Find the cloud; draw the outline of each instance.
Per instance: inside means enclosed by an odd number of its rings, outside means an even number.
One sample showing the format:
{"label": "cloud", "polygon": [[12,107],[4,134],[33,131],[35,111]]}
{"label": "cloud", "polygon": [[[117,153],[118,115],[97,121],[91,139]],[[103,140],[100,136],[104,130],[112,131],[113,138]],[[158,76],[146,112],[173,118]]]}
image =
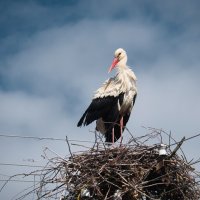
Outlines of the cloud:
{"label": "cloud", "polygon": [[[26,134],[41,135],[45,133],[50,135],[56,130],[50,125],[53,124],[57,127],[56,129],[59,133],[59,129],[65,124],[62,125],[62,118],[64,114],[58,105],[55,100],[37,97],[30,95],[25,94],[21,92],[11,92],[7,93],[0,93],[1,99],[1,110],[2,110],[0,118],[1,124],[1,130],[7,132],[7,131],[12,133],[19,134]],[[59,122],[59,124],[56,123]],[[67,122],[64,123],[67,124]]]}
{"label": "cloud", "polygon": [[[138,96],[128,127],[133,134],[138,136],[147,132],[140,126],[151,126],[157,128],[162,128],[167,131],[171,130],[177,140],[189,135],[199,132],[199,107],[200,93],[198,87],[200,83],[198,75],[199,71],[200,55],[199,33],[200,29],[198,25],[199,13],[197,0],[194,4],[184,1],[180,7],[178,1],[160,3],[158,0],[155,4],[150,4],[146,1],[130,1],[124,2],[108,1],[105,7],[105,2],[87,1],[91,4],[80,1],[67,5],[61,5],[43,4],[31,1],[31,3],[14,3],[5,9],[0,22],[0,26],[5,28],[4,35],[0,36],[2,43],[0,50],[1,54],[0,67],[0,97],[1,101],[0,108],[0,131],[5,134],[31,135],[64,138],[66,134],[70,139],[87,140],[93,140],[93,134],[88,131],[94,129],[95,124],[81,129],[76,127],[77,121],[90,102],[94,91],[108,78],[107,69],[113,57],[113,51],[120,46],[126,49],[129,57],[128,63],[135,72],[138,78]],[[65,155],[67,151],[66,143],[53,142],[47,141],[39,142],[27,140],[9,140],[1,140],[1,150],[7,154],[1,156],[2,162],[23,162],[23,159],[33,158],[39,162],[43,147],[48,146],[60,154]],[[196,156],[189,141],[185,146],[189,158]],[[6,27],[5,18],[9,16],[10,20]],[[198,139],[191,144],[197,148]],[[4,193],[3,199],[8,199],[8,194]],[[14,22],[20,22],[20,27],[16,26]],[[9,173],[8,169],[4,168],[4,173]],[[72,147],[75,152],[79,147]],[[16,173],[16,169],[10,172]]]}

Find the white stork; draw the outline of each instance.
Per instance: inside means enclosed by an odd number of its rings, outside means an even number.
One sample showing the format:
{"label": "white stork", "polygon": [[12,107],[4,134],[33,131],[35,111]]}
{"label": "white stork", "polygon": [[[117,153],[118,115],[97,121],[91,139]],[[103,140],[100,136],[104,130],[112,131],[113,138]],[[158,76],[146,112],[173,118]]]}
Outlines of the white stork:
{"label": "white stork", "polygon": [[105,135],[106,140],[104,141],[114,143],[121,137],[127,122],[128,122],[130,115],[136,99],[137,94],[136,81],[137,79],[133,71],[126,65],[127,61],[127,56],[126,51],[120,48],[115,51],[114,56],[115,57],[110,67],[108,72],[111,72],[113,68],[117,68],[117,73],[115,77],[109,79],[103,83],[103,84],[95,93],[91,103],[79,121],[77,125],[79,127],[82,125],[86,126],[96,120],[96,130],[100,132]]}

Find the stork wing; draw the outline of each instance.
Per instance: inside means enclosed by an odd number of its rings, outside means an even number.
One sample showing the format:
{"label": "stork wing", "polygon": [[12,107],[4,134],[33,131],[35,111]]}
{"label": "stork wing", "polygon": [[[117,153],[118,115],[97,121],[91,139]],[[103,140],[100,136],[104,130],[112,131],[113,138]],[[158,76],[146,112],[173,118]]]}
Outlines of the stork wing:
{"label": "stork wing", "polygon": [[[120,124],[120,119],[122,118],[118,118],[114,125],[114,142],[116,142],[121,136],[121,132],[119,124]],[[107,126],[106,128],[107,128],[105,135],[106,140],[104,141],[108,142],[112,142],[113,141],[112,134],[112,127]],[[123,132],[129,119],[131,113],[129,112],[127,112],[123,117]],[[137,95],[136,93],[133,98],[133,106],[134,106]]]}
{"label": "stork wing", "polygon": [[86,126],[93,122],[93,121],[98,119],[102,117],[103,118],[104,118],[109,114],[107,113],[111,112],[113,117],[116,118],[117,112],[117,103],[119,98],[121,97],[117,96],[119,97],[110,96],[106,96],[108,97],[98,98],[93,99],[91,103],[79,121],[77,125],[78,127],[82,125],[83,123],[84,127],[86,124]]}
{"label": "stork wing", "polygon": [[97,98],[101,98],[109,96],[113,96],[115,97],[117,96],[122,92],[124,91],[121,91],[121,85],[122,85],[120,81],[116,79],[116,77],[112,78],[111,78],[104,82],[102,86],[96,91],[94,95],[94,99]]}

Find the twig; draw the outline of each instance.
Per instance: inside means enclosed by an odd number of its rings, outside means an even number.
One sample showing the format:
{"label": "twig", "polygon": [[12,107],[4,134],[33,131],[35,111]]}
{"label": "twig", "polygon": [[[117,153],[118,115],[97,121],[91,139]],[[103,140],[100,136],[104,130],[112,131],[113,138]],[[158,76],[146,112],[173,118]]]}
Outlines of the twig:
{"label": "twig", "polygon": [[66,137],[66,141],[68,145],[68,149],[70,153],[72,159],[73,161],[73,155],[71,151],[70,145],[68,139],[67,135]]}
{"label": "twig", "polygon": [[171,154],[171,155],[168,156],[168,159],[172,158],[176,153],[181,146],[185,140],[185,137],[183,137],[176,147]]}

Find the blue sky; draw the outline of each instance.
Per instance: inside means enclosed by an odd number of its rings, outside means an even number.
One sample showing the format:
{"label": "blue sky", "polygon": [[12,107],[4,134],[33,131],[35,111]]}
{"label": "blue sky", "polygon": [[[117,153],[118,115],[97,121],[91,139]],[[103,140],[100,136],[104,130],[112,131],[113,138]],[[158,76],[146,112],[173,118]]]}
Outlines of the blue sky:
{"label": "blue sky", "polygon": [[[128,58],[128,64],[138,77],[138,96],[128,127],[134,135],[139,136],[146,133],[142,126],[161,128],[172,133],[177,140],[195,134],[199,132],[200,106],[199,74],[200,52],[200,14],[199,10],[200,2],[196,0],[186,1],[171,0],[167,1],[128,0],[124,1],[112,0],[106,1],[88,0],[84,1],[62,0],[27,0],[11,1],[7,0],[0,3],[0,102],[0,133],[10,135],[12,134],[64,138],[67,134],[70,139],[93,140],[93,134],[88,131],[94,129],[94,125],[81,129],[76,127],[77,121],[90,102],[94,91],[109,77],[107,70],[113,58],[114,49],[121,47],[127,50]],[[37,142],[33,141],[1,138],[0,142],[1,154],[0,161],[11,163],[26,163],[30,159],[34,159],[36,165],[41,162],[42,149],[47,146],[60,154],[64,156],[67,150],[65,143],[43,141]],[[26,185],[10,183],[0,194],[1,199],[9,199]],[[189,159],[198,157],[194,150],[199,148],[199,138],[194,141],[186,143],[184,148]],[[2,174],[11,175],[27,169],[10,168],[1,166]]]}

